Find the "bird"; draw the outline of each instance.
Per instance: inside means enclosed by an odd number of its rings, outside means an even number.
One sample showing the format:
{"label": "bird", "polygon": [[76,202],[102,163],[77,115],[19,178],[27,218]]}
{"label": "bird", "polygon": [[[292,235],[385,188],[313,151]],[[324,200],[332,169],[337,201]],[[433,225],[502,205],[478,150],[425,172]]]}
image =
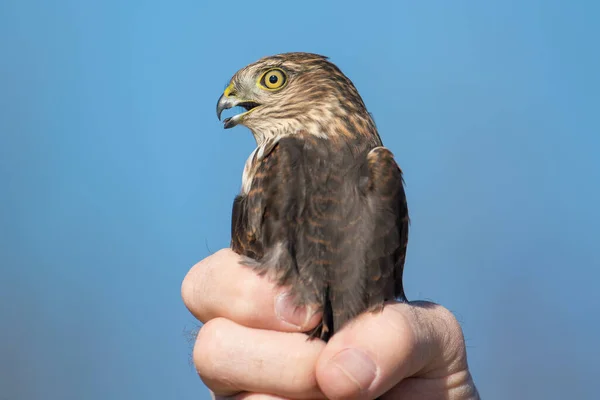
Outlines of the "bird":
{"label": "bird", "polygon": [[391,151],[384,147],[373,118],[352,81],[326,56],[303,52],[292,52],[263,57],[236,72],[217,102],[217,116],[220,121],[223,110],[241,106],[240,113],[223,120],[225,130],[240,125],[248,127],[257,143],[244,165],[240,192],[233,201],[231,228],[231,249],[242,257],[241,263],[274,281],[278,286],[289,287],[289,294],[296,306],[323,313],[319,325],[306,332],[309,338],[327,340],[363,312],[380,312],[388,301],[407,302],[403,284],[403,275],[408,239],[409,219],[403,174]]}

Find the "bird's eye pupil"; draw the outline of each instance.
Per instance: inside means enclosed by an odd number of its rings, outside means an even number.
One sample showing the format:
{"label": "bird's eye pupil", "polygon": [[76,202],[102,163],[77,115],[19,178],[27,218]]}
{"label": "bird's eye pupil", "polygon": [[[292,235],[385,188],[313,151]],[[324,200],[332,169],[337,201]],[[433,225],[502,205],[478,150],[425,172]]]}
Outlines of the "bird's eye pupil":
{"label": "bird's eye pupil", "polygon": [[278,79],[278,77],[274,74],[269,77],[269,81],[272,85],[273,84],[277,83]]}

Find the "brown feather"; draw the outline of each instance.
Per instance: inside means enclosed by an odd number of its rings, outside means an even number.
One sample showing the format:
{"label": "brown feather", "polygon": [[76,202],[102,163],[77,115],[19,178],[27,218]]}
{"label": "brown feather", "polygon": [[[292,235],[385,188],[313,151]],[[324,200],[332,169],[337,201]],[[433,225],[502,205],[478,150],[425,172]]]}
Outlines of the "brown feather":
{"label": "brown feather", "polygon": [[402,278],[408,231],[408,217],[401,173],[389,151],[381,147],[371,150],[365,148],[358,156],[348,151],[347,147],[335,148],[325,139],[308,138],[306,134],[284,137],[260,164],[249,194],[237,196],[234,204],[232,234],[232,249],[249,258],[246,262],[260,273],[267,273],[281,285],[290,286],[298,305],[310,304],[324,311],[323,324],[311,334],[326,339],[358,314],[368,309],[379,309],[385,301],[397,298],[405,300]]}
{"label": "brown feather", "polygon": [[408,236],[409,219],[402,174],[391,152],[383,147],[374,123],[354,85],[338,68],[324,57],[305,53],[289,53],[262,59],[239,71],[232,79],[232,87],[239,93],[254,93],[244,85],[250,85],[268,68],[276,67],[286,71],[289,79],[287,86],[279,92],[258,95],[250,100],[262,105],[244,117],[243,123],[253,131],[259,146],[249,159],[244,172],[244,190],[234,201],[232,223],[232,250],[246,257],[244,263],[273,278],[281,285],[289,286],[298,305],[311,305],[323,311],[323,323],[309,334],[326,340],[349,321],[364,311],[382,309],[384,302],[393,299],[406,300],[402,279]]}

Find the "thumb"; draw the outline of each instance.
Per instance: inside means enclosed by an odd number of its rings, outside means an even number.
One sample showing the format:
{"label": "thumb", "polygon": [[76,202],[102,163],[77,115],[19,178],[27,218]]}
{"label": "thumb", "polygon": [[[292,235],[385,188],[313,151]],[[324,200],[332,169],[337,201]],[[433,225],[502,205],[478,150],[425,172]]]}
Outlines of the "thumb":
{"label": "thumb", "polygon": [[328,399],[373,399],[389,391],[404,379],[410,377],[435,378],[452,375],[453,371],[466,370],[466,357],[462,332],[458,323],[451,313],[442,307],[431,303],[393,303],[385,306],[382,312],[368,312],[361,315],[333,336],[319,357],[316,369],[318,384]]}

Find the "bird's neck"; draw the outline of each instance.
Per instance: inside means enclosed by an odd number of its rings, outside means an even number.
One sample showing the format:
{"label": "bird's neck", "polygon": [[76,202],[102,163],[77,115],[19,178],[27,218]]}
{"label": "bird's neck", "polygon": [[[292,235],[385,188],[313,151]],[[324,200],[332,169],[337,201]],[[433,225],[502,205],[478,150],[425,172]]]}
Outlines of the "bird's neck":
{"label": "bird's neck", "polygon": [[295,118],[285,119],[281,119],[264,126],[259,125],[250,127],[258,148],[268,142],[278,139],[285,136],[301,133],[307,133],[322,139],[328,139],[334,141],[361,142],[375,146],[380,146],[381,142],[375,126],[374,122],[369,114],[365,112],[365,115],[357,114],[348,116],[347,118],[340,118],[332,117],[325,120],[313,119],[305,115]]}

